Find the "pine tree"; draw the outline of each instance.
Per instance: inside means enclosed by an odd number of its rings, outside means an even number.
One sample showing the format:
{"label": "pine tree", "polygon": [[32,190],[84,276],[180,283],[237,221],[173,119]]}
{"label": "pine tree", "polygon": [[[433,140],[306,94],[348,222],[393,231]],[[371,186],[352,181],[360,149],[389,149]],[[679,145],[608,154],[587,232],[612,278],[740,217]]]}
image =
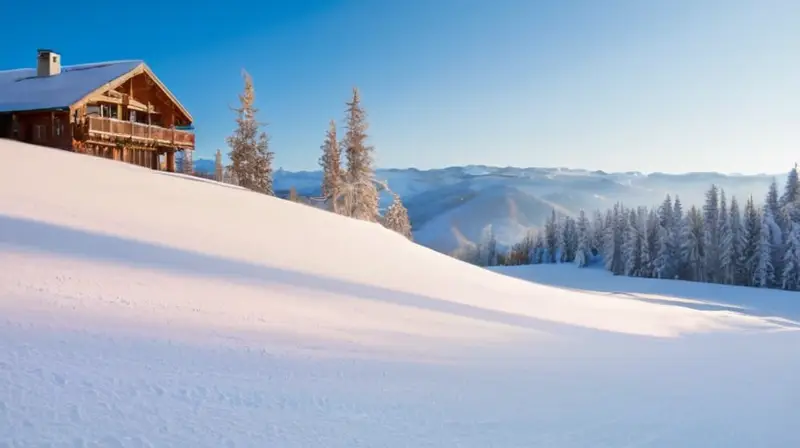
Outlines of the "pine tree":
{"label": "pine tree", "polygon": [[407,210],[400,199],[399,195],[393,193],[393,201],[386,211],[386,213],[383,219],[383,225],[390,230],[396,231],[410,240],[413,240],[412,229]]}
{"label": "pine tree", "polygon": [[672,227],[669,236],[673,262],[673,278],[682,279],[690,277],[691,268],[689,267],[685,258],[683,255],[682,248],[685,243],[687,236],[689,222],[685,219],[681,199],[676,195],[674,201],[672,217]]}
{"label": "pine tree", "polygon": [[605,231],[605,227],[604,218],[602,212],[597,209],[594,213],[593,223],[591,229],[591,246],[593,255],[598,255],[602,254]]}
{"label": "pine tree", "polygon": [[744,280],[746,285],[751,286],[755,285],[755,281],[760,260],[760,252],[762,241],[762,227],[761,218],[751,196],[745,203],[743,229],[744,227],[744,241],[743,254],[745,276]]}
{"label": "pine tree", "polygon": [[781,207],[785,207],[791,204],[796,204],[800,202],[800,180],[798,176],[798,169],[796,164],[788,174],[784,192],[780,199],[779,203]]}
{"label": "pine tree", "polygon": [[643,261],[643,276],[650,278],[654,277],[656,274],[656,263],[655,263],[659,248],[659,229],[658,216],[656,213],[655,209],[647,210],[646,229],[646,244],[643,245],[643,253],[642,257]]}
{"label": "pine tree", "polygon": [[674,211],[671,198],[668,194],[658,211],[659,228],[658,231],[658,248],[654,262],[656,278],[671,279],[675,278],[677,261],[676,257],[677,253],[677,249],[674,236],[675,226],[673,217]]}
{"label": "pine tree", "polygon": [[705,272],[703,277],[709,282],[720,282],[720,248],[721,244],[719,234],[720,209],[719,208],[719,191],[716,185],[712,184],[710,188],[706,193],[706,199],[703,209],[703,236],[704,258],[701,260],[704,265]]}
{"label": "pine tree", "polygon": [[746,234],[742,216],[737,199],[732,196],[729,213],[730,214],[731,240],[731,248],[732,252],[731,259],[731,272],[732,284],[737,285],[744,285],[748,284],[745,254]]}
{"label": "pine tree", "polygon": [[787,239],[785,247],[785,254],[783,260],[783,267],[781,288],[788,290],[800,290],[800,226],[796,223],[792,223]]}
{"label": "pine tree", "polygon": [[625,266],[623,250],[624,234],[627,223],[625,210],[621,203],[616,203],[611,213],[612,219],[612,223],[608,228],[606,233],[604,253],[605,267],[615,275],[620,275],[624,274]]}
{"label": "pine tree", "polygon": [[764,230],[767,234],[767,240],[770,249],[769,266],[773,270],[773,274],[769,277],[769,282],[768,287],[780,287],[780,279],[778,275],[773,275],[776,273],[780,274],[783,270],[783,259],[785,254],[783,233],[772,212],[773,208],[768,204],[764,206],[763,217]]}
{"label": "pine tree", "polygon": [[558,232],[558,225],[557,216],[555,210],[553,209],[550,217],[545,226],[545,236],[544,236],[546,248],[545,261],[547,263],[556,263],[559,239]]}
{"label": "pine tree", "polygon": [[772,262],[771,226],[774,225],[769,207],[765,207],[762,211],[759,232],[755,256],[752,285],[765,288],[775,284],[775,274]]}
{"label": "pine tree", "polygon": [[322,154],[318,162],[322,168],[323,174],[321,189],[321,196],[328,202],[329,206],[333,211],[337,210],[335,199],[338,197],[344,180],[341,165],[341,158],[335,120],[331,120],[326,135],[325,141],[321,147]]}
{"label": "pine tree", "polygon": [[541,264],[545,262],[544,258],[545,254],[545,246],[546,246],[544,237],[541,232],[537,232],[534,240],[533,247],[532,264]]}
{"label": "pine tree", "polygon": [[366,131],[368,127],[365,112],[361,105],[360,95],[358,89],[354,87],[352,99],[347,104],[347,130],[341,145],[345,152],[347,161],[346,183],[344,195],[345,197],[343,214],[358,219],[369,221],[377,221],[379,214],[379,199],[378,190],[374,181],[373,154],[374,148],[366,143],[367,137]]}
{"label": "pine tree", "polygon": [[768,190],[765,202],[765,206],[769,208],[772,214],[772,215],[781,226],[781,230],[784,231],[788,230],[788,223],[780,223],[781,202],[778,191],[778,186],[777,182],[775,178],[773,178]]}
{"label": "pine tree", "polygon": [[642,268],[642,259],[641,261],[643,239],[640,230],[639,215],[636,210],[632,209],[628,211],[629,218],[627,220],[626,226],[623,232],[623,244],[622,249],[623,253],[624,273],[628,276],[641,276]]}
{"label": "pine tree", "polygon": [[735,266],[734,261],[735,254],[733,236],[731,229],[730,218],[730,214],[727,209],[726,196],[724,190],[720,190],[719,211],[719,227],[720,251],[719,282],[726,284],[733,284],[734,280],[734,270]]}
{"label": "pine tree", "polygon": [[558,234],[559,234],[559,251],[560,261],[566,263],[572,263],[575,258],[575,254],[577,250],[577,233],[575,221],[571,216],[565,216],[561,221]]}
{"label": "pine tree", "polygon": [[233,134],[226,139],[231,150],[229,154],[232,163],[231,168],[233,176],[237,179],[238,185],[251,190],[273,196],[272,169],[273,153],[269,151],[267,133],[258,131],[261,125],[256,118],[258,110],[254,105],[255,95],[252,79],[248,73],[243,71],[244,85],[243,93],[239,95],[240,107],[234,109],[237,115],[236,121],[237,127]]}
{"label": "pine tree", "polygon": [[590,234],[591,230],[588,219],[583,209],[581,209],[576,223],[577,233],[577,247],[574,262],[580,267],[584,267],[588,266],[591,257],[592,249],[591,235]]}
{"label": "pine tree", "polygon": [[702,282],[706,281],[706,271],[704,262],[706,249],[705,242],[705,228],[703,215],[696,207],[692,206],[684,219],[681,231],[682,239],[681,251],[684,268],[680,278],[690,280]]}

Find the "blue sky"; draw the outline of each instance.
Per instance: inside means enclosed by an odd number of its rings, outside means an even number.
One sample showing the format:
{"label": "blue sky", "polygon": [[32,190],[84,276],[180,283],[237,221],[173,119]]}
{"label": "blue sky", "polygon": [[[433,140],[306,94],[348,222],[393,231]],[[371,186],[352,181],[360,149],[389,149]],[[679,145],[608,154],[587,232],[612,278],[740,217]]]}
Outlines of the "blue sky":
{"label": "blue sky", "polygon": [[240,72],[243,67],[253,75],[262,120],[267,122],[277,165],[288,169],[314,169],[329,119],[343,120],[344,105],[354,85],[361,89],[378,166],[430,168],[464,164],[531,166],[561,166],[618,171],[660,171],[785,172],[800,156],[800,2],[793,0],[559,0],[546,1],[524,0],[356,0],[233,1],[194,4],[165,0],[154,3],[45,1],[36,4],[16,2],[5,10],[4,36],[15,36],[0,49],[0,69],[34,66],[36,47],[51,47],[61,52],[64,64],[120,59],[144,59],[195,116],[199,157],[211,157],[233,128],[232,107],[242,86]]}

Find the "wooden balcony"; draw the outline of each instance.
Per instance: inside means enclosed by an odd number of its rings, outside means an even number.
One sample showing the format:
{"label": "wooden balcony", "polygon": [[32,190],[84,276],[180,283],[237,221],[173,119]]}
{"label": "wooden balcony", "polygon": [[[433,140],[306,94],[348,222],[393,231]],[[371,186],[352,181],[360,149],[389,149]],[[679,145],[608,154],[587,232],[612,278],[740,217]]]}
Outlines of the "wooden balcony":
{"label": "wooden balcony", "polygon": [[193,132],[138,123],[110,118],[92,116],[87,117],[88,132],[89,136],[94,135],[99,135],[109,137],[115,137],[128,138],[145,142],[152,142],[178,148],[189,148],[193,149],[195,145],[195,136]]}

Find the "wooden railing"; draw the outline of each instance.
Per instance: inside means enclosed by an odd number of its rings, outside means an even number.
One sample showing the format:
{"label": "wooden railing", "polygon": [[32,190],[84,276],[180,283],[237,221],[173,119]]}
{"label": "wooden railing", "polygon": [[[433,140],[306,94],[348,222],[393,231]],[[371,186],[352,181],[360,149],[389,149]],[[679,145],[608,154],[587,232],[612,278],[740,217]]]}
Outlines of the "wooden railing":
{"label": "wooden railing", "polygon": [[115,119],[109,118],[90,116],[88,118],[88,132],[104,134],[141,140],[154,140],[162,143],[166,143],[181,147],[189,147],[193,148],[195,145],[195,135],[191,131],[179,130]]}

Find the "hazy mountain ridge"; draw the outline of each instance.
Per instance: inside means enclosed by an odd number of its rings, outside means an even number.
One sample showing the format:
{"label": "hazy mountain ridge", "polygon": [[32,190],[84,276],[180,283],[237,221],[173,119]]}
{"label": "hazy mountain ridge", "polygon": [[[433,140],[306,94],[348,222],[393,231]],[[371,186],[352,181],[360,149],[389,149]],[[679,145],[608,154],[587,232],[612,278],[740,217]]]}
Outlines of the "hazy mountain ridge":
{"label": "hazy mountain ridge", "polygon": [[[781,179],[784,174],[767,174],[747,175],[710,172],[666,173],[616,172],[558,167],[553,168],[535,167],[496,167],[481,165],[469,165],[426,170],[412,168],[376,170],[376,177],[387,181],[390,188],[401,196],[408,209],[417,241],[434,249],[449,252],[466,240],[476,241],[485,225],[493,225],[501,245],[511,244],[523,236],[527,229],[540,226],[553,208],[562,213],[576,214],[581,208],[586,210],[605,209],[619,200],[630,206],[646,205],[650,206],[660,203],[666,194],[678,195],[685,204],[701,204],[706,189],[713,183],[724,189],[729,196],[734,195],[742,200],[751,194],[760,202],[774,176]],[[292,186],[303,196],[318,196],[322,171],[288,171],[280,169],[274,172],[274,184],[277,195],[285,195]],[[195,161],[196,171],[213,172],[213,161],[200,159]],[[381,205],[388,205],[390,197],[384,194]]]}

